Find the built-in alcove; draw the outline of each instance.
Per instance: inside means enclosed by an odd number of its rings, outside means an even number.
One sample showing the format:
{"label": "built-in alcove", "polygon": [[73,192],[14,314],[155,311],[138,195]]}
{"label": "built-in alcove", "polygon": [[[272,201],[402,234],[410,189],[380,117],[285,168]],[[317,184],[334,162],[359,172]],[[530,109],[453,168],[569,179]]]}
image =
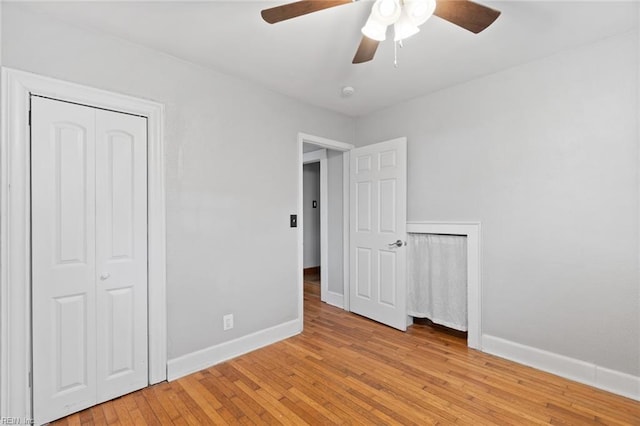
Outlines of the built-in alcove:
{"label": "built-in alcove", "polygon": [[428,320],[434,324],[464,333],[468,331],[467,304],[467,236],[429,233],[409,233],[407,239],[407,314],[417,320]]}
{"label": "built-in alcove", "polygon": [[[462,250],[463,242],[466,255],[466,294],[467,342],[469,347],[481,350],[481,288],[480,265],[480,222],[407,222],[407,231],[409,238],[409,244],[411,245],[413,240],[430,237],[423,237],[428,235],[437,236],[455,236],[460,237],[458,242],[461,247],[456,247],[457,251]],[[411,303],[408,303],[408,315],[412,315],[410,311]],[[413,274],[409,268],[408,275]],[[408,268],[412,267],[409,261]],[[409,250],[413,249],[410,245]]]}

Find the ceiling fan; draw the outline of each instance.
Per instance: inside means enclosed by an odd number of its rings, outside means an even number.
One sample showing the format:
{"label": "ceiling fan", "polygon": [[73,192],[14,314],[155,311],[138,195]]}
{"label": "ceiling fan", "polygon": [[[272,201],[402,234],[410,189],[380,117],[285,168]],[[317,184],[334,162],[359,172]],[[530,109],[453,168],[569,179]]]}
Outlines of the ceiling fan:
{"label": "ceiling fan", "polygon": [[[372,60],[378,47],[379,42],[385,40],[387,27],[393,24],[395,31],[394,41],[400,41],[418,32],[419,26],[427,20],[430,16],[434,15],[474,33],[479,33],[489,26],[497,19],[501,12],[468,0],[421,0],[376,0],[373,4],[371,14],[362,30],[363,35],[359,46],[353,59],[352,63],[362,63]],[[353,2],[359,0],[302,0],[262,10],[261,15],[265,21],[272,24],[315,12]]]}

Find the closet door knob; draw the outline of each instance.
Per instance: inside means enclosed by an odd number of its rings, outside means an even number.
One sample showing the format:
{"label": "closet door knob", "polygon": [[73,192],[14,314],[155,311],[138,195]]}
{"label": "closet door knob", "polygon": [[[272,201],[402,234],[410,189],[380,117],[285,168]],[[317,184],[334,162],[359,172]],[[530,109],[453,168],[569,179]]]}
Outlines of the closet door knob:
{"label": "closet door knob", "polygon": [[108,273],[104,273],[100,275],[100,280],[104,281],[108,279],[109,277],[110,279],[110,274]]}

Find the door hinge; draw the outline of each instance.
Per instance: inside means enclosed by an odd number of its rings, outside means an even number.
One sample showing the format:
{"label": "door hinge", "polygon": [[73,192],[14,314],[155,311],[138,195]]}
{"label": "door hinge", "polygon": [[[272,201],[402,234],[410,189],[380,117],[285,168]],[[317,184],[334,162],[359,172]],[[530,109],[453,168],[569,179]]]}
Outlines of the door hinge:
{"label": "door hinge", "polygon": [[32,122],[32,113],[31,108],[28,113],[28,125],[31,126]]}
{"label": "door hinge", "polygon": [[32,388],[32,372],[30,371],[28,375],[28,378],[29,388]]}

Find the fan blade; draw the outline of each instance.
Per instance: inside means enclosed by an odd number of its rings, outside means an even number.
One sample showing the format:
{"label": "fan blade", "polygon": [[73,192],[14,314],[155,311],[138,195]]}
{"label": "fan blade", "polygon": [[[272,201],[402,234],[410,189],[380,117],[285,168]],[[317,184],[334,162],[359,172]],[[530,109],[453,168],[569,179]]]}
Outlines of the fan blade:
{"label": "fan blade", "polygon": [[307,14],[353,2],[353,0],[303,0],[267,9],[261,11],[261,15],[265,21],[272,24]]}
{"label": "fan blade", "polygon": [[354,64],[361,63],[369,61],[373,59],[380,41],[373,40],[363,35],[361,42],[355,55],[352,62]]}
{"label": "fan blade", "polygon": [[477,34],[485,29],[489,26],[497,19],[501,12],[468,0],[438,0],[434,14],[435,15],[454,24]]}

